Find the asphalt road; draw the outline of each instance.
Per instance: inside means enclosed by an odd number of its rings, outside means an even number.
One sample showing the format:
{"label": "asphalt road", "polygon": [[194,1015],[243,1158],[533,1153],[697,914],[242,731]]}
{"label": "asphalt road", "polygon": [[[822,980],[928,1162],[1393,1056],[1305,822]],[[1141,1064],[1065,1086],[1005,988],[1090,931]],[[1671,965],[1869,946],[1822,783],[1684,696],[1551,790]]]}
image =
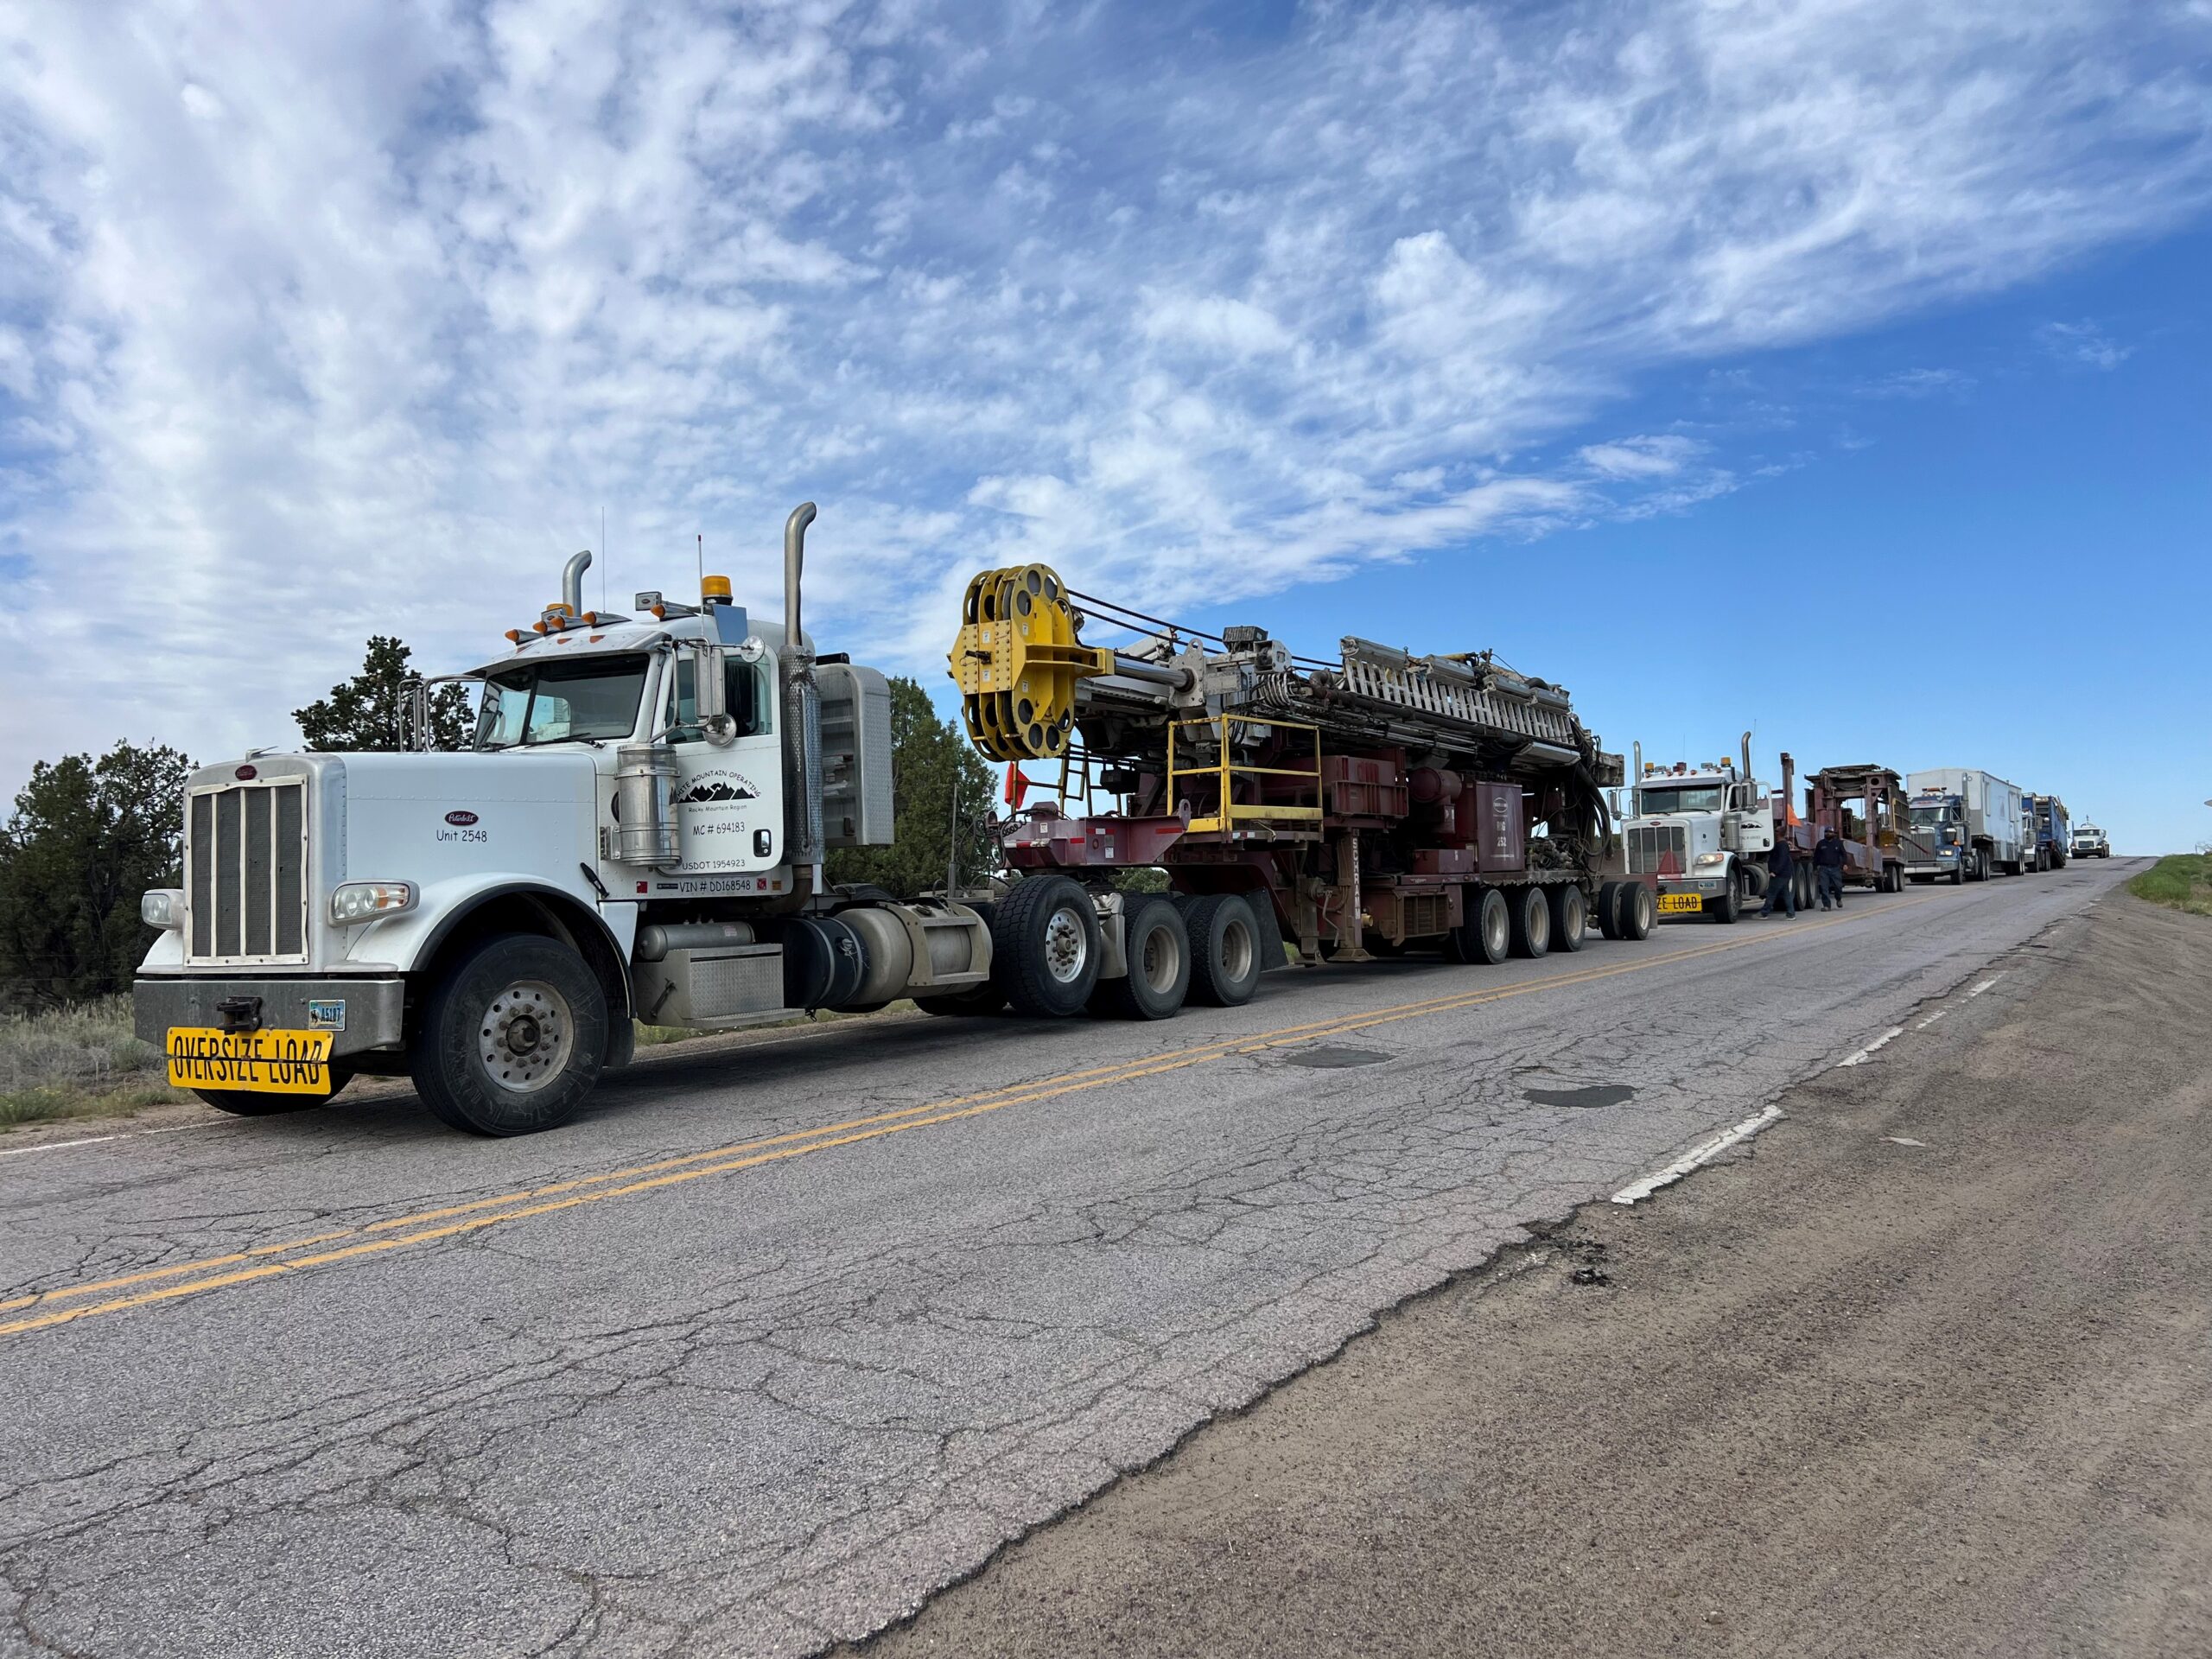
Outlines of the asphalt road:
{"label": "asphalt road", "polygon": [[2118,896],[2061,924],[1906,1019],[1892,1039],[1788,1091],[1776,1126],[1709,1169],[1631,1209],[1599,1200],[1550,1235],[1389,1314],[1344,1351],[1020,1544],[866,1649],[868,1659],[948,1656],[1454,1656],[1639,1653],[2059,1655],[2196,1659],[2212,1651],[2212,923]]}
{"label": "asphalt road", "polygon": [[2022,880],[1853,899],[1840,916],[1669,927],[1653,938],[1488,970],[1417,962],[1269,980],[1252,1006],[1150,1026],[882,1020],[646,1063],[603,1089],[590,1116],[558,1135],[489,1143],[446,1133],[404,1096],[79,1145],[0,1142],[0,1654],[797,1654],[872,1632],[1205,1423],[1327,1357],[1387,1310],[1711,1140],[2110,889],[2132,867],[2118,861]]}

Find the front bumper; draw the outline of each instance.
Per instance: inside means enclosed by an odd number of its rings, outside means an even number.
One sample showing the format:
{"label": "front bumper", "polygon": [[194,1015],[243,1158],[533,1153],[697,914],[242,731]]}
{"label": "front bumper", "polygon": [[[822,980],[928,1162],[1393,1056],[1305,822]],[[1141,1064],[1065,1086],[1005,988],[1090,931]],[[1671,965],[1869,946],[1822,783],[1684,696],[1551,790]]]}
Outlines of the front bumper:
{"label": "front bumper", "polygon": [[1725,875],[1706,878],[1658,878],[1656,885],[1661,894],[1694,894],[1707,898],[1718,898],[1727,891],[1728,880]]}
{"label": "front bumper", "polygon": [[[171,1027],[220,1028],[226,1023],[217,1004],[238,997],[259,998],[263,1029],[332,1031],[334,1057],[401,1046],[404,1038],[406,982],[403,979],[224,978],[196,976],[139,977],[133,985],[134,1030],[140,1039],[162,1047]],[[310,1020],[309,1002],[317,1004],[320,1019]]]}

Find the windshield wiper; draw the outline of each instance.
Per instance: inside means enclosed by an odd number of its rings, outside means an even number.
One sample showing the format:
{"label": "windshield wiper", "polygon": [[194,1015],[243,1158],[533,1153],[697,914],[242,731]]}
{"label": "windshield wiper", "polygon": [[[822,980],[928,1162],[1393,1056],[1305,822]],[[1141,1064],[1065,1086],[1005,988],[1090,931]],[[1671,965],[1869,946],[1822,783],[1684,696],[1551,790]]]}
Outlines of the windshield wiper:
{"label": "windshield wiper", "polygon": [[556,737],[547,737],[523,740],[512,745],[504,746],[509,747],[530,747],[564,742],[582,742],[595,749],[605,747],[601,740],[582,735],[563,735]]}

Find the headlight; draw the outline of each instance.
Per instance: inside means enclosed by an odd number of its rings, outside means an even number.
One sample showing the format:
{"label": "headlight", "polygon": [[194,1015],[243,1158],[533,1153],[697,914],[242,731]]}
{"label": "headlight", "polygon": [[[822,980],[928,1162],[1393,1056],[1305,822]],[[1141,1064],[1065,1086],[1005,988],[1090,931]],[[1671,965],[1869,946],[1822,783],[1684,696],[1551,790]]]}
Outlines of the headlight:
{"label": "headlight", "polygon": [[1700,852],[1694,857],[1693,868],[1702,869],[1717,868],[1726,863],[1728,855],[1725,851]]}
{"label": "headlight", "polygon": [[166,931],[180,928],[183,925],[185,910],[185,893],[180,889],[154,889],[142,893],[141,918],[145,925]]}
{"label": "headlight", "polygon": [[356,881],[340,885],[331,894],[330,914],[334,925],[347,926],[404,912],[414,909],[418,894],[410,882]]}

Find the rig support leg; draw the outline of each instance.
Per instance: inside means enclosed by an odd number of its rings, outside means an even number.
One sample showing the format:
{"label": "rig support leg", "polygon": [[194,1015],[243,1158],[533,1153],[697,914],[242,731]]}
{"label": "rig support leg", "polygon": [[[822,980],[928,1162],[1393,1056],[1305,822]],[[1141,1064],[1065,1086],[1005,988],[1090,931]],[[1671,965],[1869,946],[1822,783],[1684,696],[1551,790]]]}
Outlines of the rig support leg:
{"label": "rig support leg", "polygon": [[1344,896],[1346,938],[1336,957],[1338,962],[1357,963],[1373,960],[1363,946],[1363,900],[1360,880],[1358,834],[1357,830],[1346,830],[1338,844],[1339,887]]}

